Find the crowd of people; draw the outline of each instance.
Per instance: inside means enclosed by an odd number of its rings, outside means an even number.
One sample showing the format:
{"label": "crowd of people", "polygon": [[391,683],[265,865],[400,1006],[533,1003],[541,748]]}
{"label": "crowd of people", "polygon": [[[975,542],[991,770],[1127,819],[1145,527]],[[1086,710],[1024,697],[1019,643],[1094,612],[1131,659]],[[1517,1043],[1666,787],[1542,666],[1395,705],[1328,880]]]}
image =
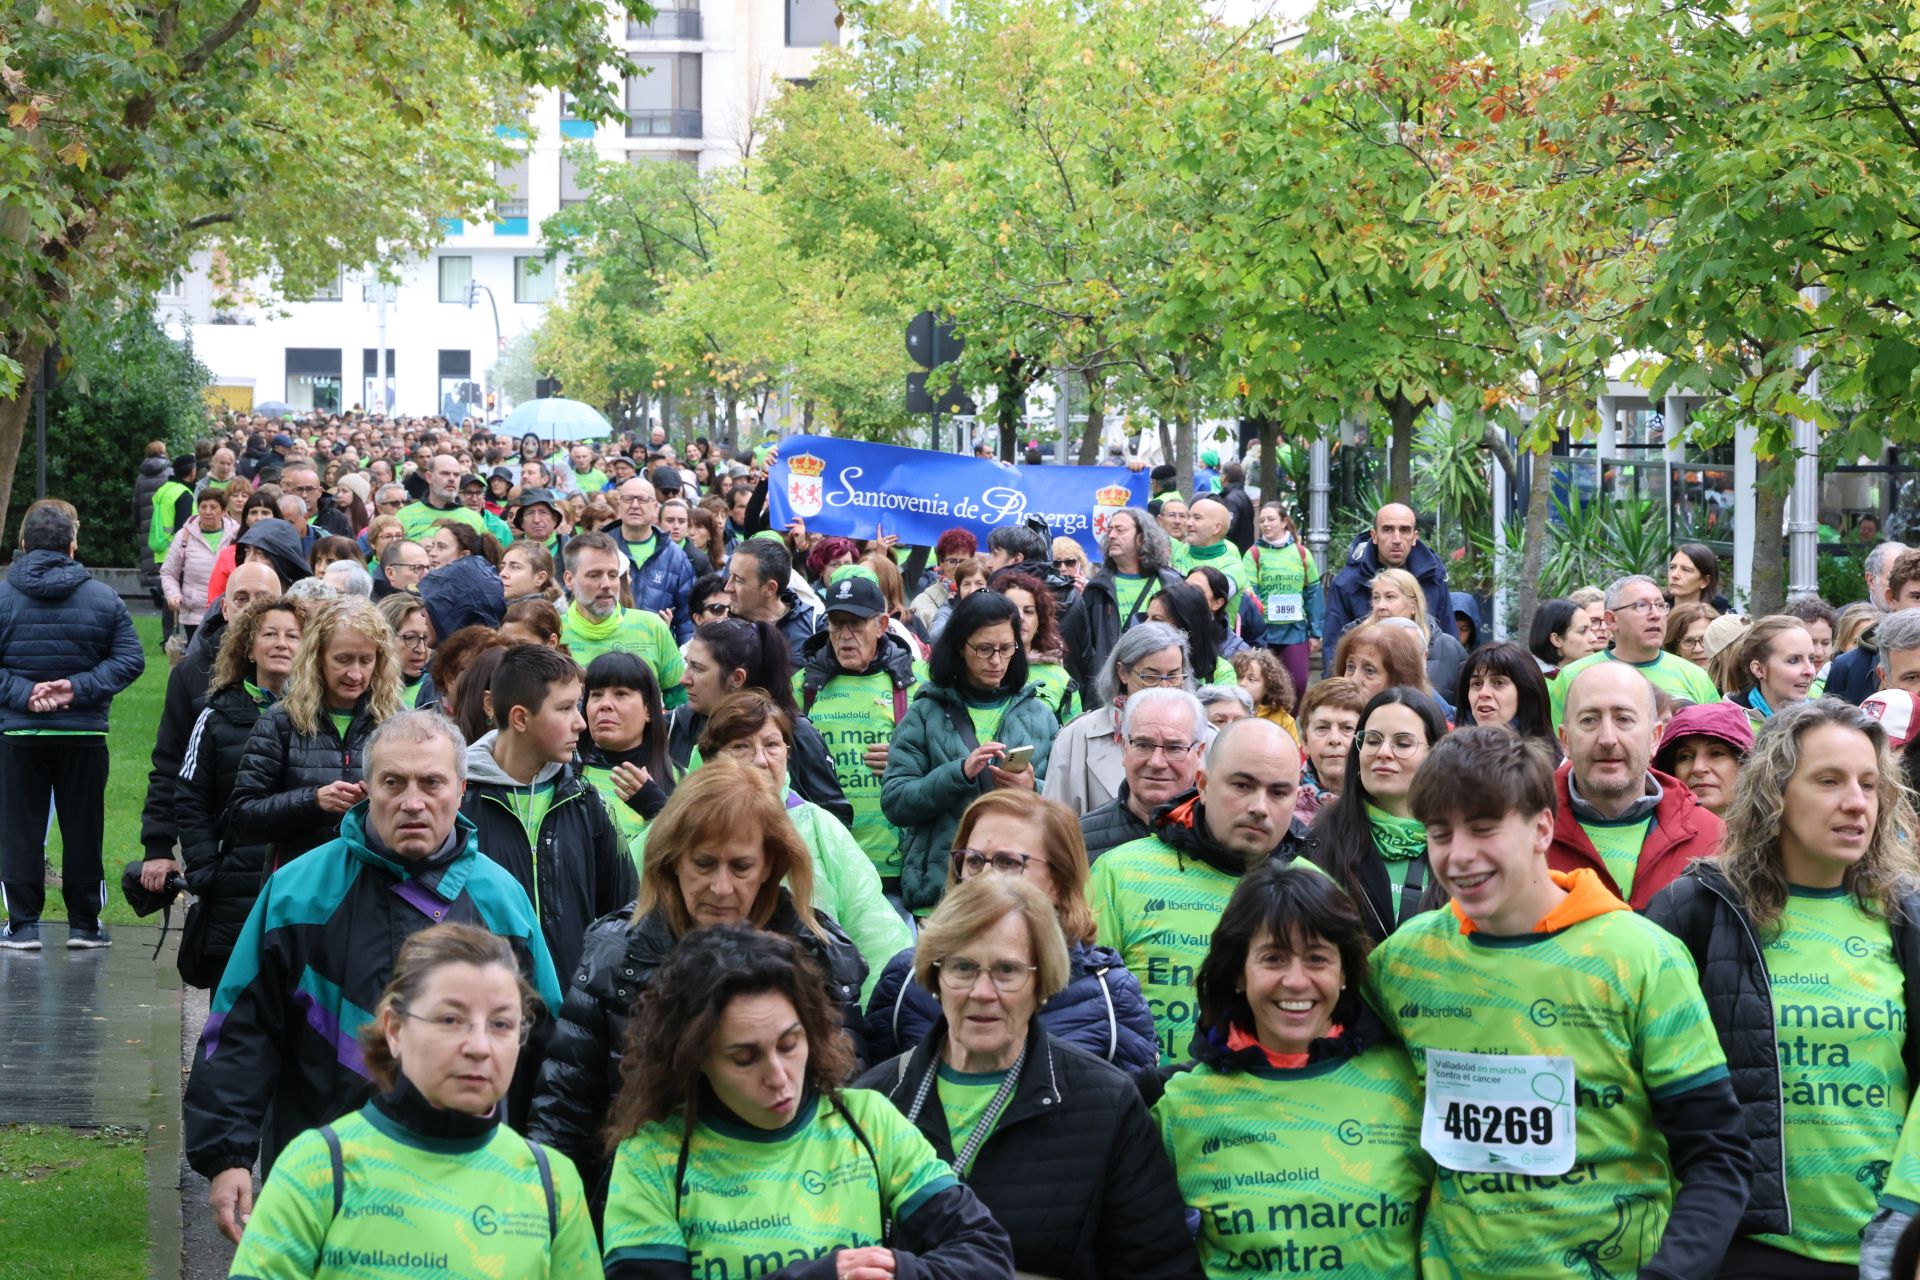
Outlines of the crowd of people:
{"label": "crowd of people", "polygon": [[[1323,575],[1283,503],[1252,501],[1232,460],[1183,495],[1155,468],[1151,503],[1114,512],[1089,546],[1022,522],[913,547],[766,527],[773,449],[497,439],[482,429],[354,417],[288,426],[240,419],[198,453],[144,462],[135,507],[173,657],[127,896],[141,910],[188,895],[180,974],[212,997],[184,1096],[185,1147],[241,1276],[392,1275],[1146,1280],[1272,1274],[1906,1280],[1920,1256],[1920,1127],[1907,1124],[1920,1070],[1905,981],[1920,974],[1920,830],[1910,780],[1920,713],[1920,552],[1887,543],[1866,558],[1869,602],[1837,611],[1813,598],[1758,619],[1731,612],[1711,549],[1683,544],[1666,567],[1541,604],[1525,643],[1494,640],[1405,505],[1388,504]],[[105,946],[100,831],[108,704],[143,668],[125,607],[75,561],[76,515],[57,500],[31,510],[0,601],[1,751],[8,752],[3,948],[38,950],[49,796],[64,830],[68,947]]]}

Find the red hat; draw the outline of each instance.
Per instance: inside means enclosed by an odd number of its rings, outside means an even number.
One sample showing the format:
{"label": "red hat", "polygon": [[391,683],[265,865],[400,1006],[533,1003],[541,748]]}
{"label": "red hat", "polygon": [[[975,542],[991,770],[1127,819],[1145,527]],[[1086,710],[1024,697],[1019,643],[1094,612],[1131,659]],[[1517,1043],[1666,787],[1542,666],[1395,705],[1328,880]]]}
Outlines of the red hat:
{"label": "red hat", "polygon": [[1668,721],[1653,760],[1653,768],[1670,775],[1680,741],[1686,737],[1703,736],[1727,743],[1742,759],[1748,754],[1754,742],[1752,725],[1745,709],[1730,702],[1718,701],[1685,706]]}

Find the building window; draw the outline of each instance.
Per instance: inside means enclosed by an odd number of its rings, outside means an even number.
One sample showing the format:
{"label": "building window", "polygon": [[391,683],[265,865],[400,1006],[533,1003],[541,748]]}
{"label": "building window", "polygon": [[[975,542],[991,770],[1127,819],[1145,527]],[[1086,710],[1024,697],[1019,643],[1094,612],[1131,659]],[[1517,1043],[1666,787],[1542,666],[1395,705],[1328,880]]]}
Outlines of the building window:
{"label": "building window", "polygon": [[398,374],[392,347],[387,349],[385,355],[385,395],[381,394],[382,379],[381,354],[378,349],[363,348],[363,383],[361,405],[371,412],[392,412],[395,406],[394,379]]}
{"label": "building window", "polygon": [[573,95],[563,91],[560,97],[560,115],[559,130],[561,138],[569,140],[590,140],[596,132],[596,126],[592,121],[580,118],[576,113]]}
{"label": "building window", "polygon": [[469,298],[469,287],[472,282],[472,270],[473,260],[471,256],[449,256],[439,257],[439,302],[466,305]]}
{"label": "building window", "polygon": [[639,73],[626,79],[627,133],[629,137],[702,137],[701,54],[640,55],[631,59]]}
{"label": "building window", "polygon": [[343,274],[337,270],[331,283],[322,285],[304,294],[296,296],[289,295],[288,300],[298,302],[335,302],[343,300]]}
{"label": "building window", "polygon": [[480,388],[471,379],[471,352],[467,350],[443,350],[438,351],[439,397],[440,413],[455,424],[470,416],[479,417],[484,413]]}
{"label": "building window", "polygon": [[285,352],[286,378],[285,400],[294,410],[333,413],[341,409],[342,375],[342,353],[340,349],[287,348]]}
{"label": "building window", "polygon": [[651,21],[644,22],[628,17],[627,38],[631,40],[679,40],[696,41],[702,39],[702,20],[697,4],[690,0],[683,0],[675,7],[658,9]]}
{"label": "building window", "polygon": [[840,43],[839,10],[836,0],[786,0],[786,43],[787,47],[804,48],[836,46]]}
{"label": "building window", "polygon": [[521,153],[511,164],[496,164],[495,173],[496,181],[506,192],[495,206],[496,234],[528,234],[528,218],[529,162],[525,153]]}
{"label": "building window", "polygon": [[588,196],[580,184],[580,166],[572,157],[563,153],[559,159],[559,207],[566,208],[586,202]]}
{"label": "building window", "polygon": [[544,258],[532,256],[517,256],[514,260],[514,299],[516,303],[545,303],[552,301],[555,264]]}

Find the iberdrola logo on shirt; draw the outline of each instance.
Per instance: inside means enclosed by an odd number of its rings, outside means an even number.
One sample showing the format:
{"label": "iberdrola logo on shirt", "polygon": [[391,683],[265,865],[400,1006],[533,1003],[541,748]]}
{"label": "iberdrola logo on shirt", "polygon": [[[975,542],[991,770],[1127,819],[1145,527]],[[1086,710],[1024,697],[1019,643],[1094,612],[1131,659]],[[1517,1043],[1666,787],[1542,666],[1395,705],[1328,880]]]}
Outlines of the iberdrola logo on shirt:
{"label": "iberdrola logo on shirt", "polygon": [[1444,1006],[1408,1001],[1399,1009],[1399,1017],[1403,1020],[1413,1020],[1423,1017],[1449,1019],[1472,1020],[1473,1014],[1471,1010],[1463,1006]]}

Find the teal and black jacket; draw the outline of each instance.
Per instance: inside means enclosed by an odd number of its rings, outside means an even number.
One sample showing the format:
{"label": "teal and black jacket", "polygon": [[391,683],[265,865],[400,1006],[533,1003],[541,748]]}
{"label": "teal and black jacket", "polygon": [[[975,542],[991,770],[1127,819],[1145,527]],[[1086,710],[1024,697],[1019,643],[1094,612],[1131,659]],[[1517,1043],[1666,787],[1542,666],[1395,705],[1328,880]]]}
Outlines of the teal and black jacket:
{"label": "teal and black jacket", "polygon": [[[360,1108],[372,1091],[358,1039],[392,973],[398,949],[410,935],[437,923],[475,924],[510,940],[526,976],[550,1011],[559,1009],[562,993],[534,911],[525,891],[507,872],[479,852],[474,825],[458,816],[450,848],[413,864],[376,852],[365,833],[366,804],[344,815],[339,837],[310,851],[266,878],[213,996],[182,1106],[188,1163],[206,1177],[261,1161],[263,1176],[292,1137]],[[522,1070],[530,1084],[539,1054],[522,1054]]]}

